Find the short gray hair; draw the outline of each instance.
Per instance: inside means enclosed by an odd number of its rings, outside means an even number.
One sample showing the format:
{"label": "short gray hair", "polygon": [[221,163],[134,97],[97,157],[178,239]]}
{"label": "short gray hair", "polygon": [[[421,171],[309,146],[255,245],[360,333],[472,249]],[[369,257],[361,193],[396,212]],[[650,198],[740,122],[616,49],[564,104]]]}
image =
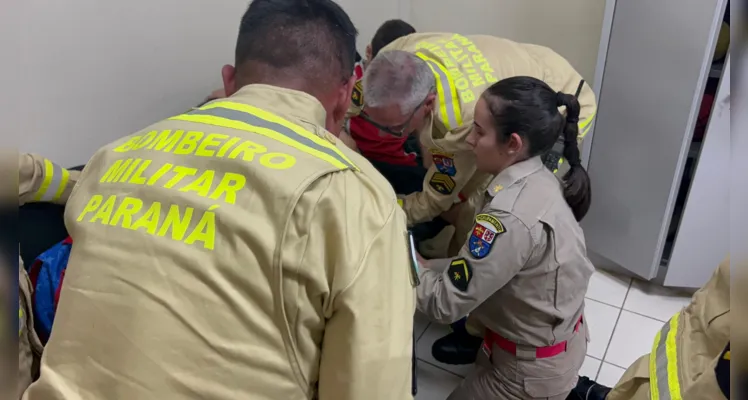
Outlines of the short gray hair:
{"label": "short gray hair", "polygon": [[380,53],[367,65],[363,79],[364,103],[370,107],[387,107],[395,104],[399,105],[402,115],[410,114],[435,88],[435,78],[428,64],[423,60],[411,53],[399,50],[389,50]]}

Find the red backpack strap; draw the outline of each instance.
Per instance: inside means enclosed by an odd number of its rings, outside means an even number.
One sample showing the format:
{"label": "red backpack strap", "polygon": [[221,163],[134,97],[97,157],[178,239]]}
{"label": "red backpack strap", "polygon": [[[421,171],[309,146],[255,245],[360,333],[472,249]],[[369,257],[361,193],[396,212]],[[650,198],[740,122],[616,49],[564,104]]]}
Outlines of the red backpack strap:
{"label": "red backpack strap", "polygon": [[31,282],[32,288],[32,292],[35,292],[35,290],[37,283],[40,271],[43,264],[41,260],[37,259],[36,259],[31,266],[31,267],[28,272],[29,278]]}
{"label": "red backpack strap", "polygon": [[60,280],[58,285],[55,291],[54,304],[56,309],[59,302],[59,299],[64,279],[65,274],[65,270],[62,270],[60,276]]}

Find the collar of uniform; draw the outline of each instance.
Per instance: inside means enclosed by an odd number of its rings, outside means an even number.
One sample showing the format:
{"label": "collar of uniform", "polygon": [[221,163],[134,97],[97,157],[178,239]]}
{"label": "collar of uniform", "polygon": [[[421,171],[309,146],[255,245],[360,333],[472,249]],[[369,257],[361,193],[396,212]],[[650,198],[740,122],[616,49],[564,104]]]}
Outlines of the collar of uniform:
{"label": "collar of uniform", "polygon": [[505,188],[508,187],[544,167],[540,156],[536,156],[512,165],[500,173],[492,180],[487,189],[489,195],[492,197]]}
{"label": "collar of uniform", "polygon": [[294,117],[321,127],[325,127],[326,123],[326,111],[320,102],[314,97],[307,93],[295,90],[274,86],[262,84],[252,84],[243,87],[230,98],[240,100],[240,101],[271,112],[277,112],[281,116],[285,115]]}

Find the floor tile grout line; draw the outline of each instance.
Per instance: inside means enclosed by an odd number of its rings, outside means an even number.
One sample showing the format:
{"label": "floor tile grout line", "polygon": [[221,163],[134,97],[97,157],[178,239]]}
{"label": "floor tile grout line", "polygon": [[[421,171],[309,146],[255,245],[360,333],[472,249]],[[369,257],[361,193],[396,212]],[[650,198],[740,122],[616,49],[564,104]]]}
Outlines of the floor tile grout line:
{"label": "floor tile grout line", "polygon": [[595,299],[589,297],[585,297],[585,300],[587,300],[596,302],[613,307],[618,309],[622,309],[622,306],[617,306],[613,304]]}
{"label": "floor tile grout line", "polygon": [[625,309],[622,309],[622,311],[626,311],[626,312],[650,319],[655,321],[663,323],[667,322],[667,321],[657,318],[643,314],[638,312]]}
{"label": "floor tile grout line", "polygon": [[664,323],[668,321],[669,320],[662,320],[658,318],[644,314],[643,314],[639,312],[626,309],[621,306],[616,306],[610,303],[591,298],[585,296],[585,300],[594,302],[609,306],[624,311],[654,320],[660,322]]}
{"label": "floor tile grout line", "polygon": [[419,341],[428,329],[432,323],[433,322],[428,322],[426,325],[426,326],[421,333],[416,339],[416,344]]}
{"label": "floor tile grout line", "polygon": [[462,379],[465,379],[465,377],[447,369],[423,359],[419,358],[417,360],[422,363],[425,363],[431,366],[456,376]]}
{"label": "floor tile grout line", "polygon": [[594,381],[597,381],[599,376],[599,374],[601,370],[604,363],[605,362],[601,360],[601,361],[597,369],[597,372],[595,374]]}
{"label": "floor tile grout line", "polygon": [[611,307],[615,308],[615,309],[619,310],[623,309],[621,307],[617,307],[613,305],[608,303],[602,302],[601,301],[589,298],[585,298],[585,301],[589,301],[605,305]]}
{"label": "floor tile grout line", "polygon": [[[615,322],[614,327],[603,355],[602,362],[604,362],[607,355],[614,336],[615,336],[616,330],[618,326],[623,309],[624,308],[618,309],[618,315]],[[630,292],[633,281],[633,278],[629,284],[629,285],[623,302],[624,306]],[[599,376],[599,370],[598,373]],[[602,363],[601,366],[602,368]]]}
{"label": "floor tile grout line", "polygon": [[628,369],[626,368],[628,367],[623,367],[615,363],[604,361],[603,362],[613,366],[616,367],[620,368],[624,370]]}

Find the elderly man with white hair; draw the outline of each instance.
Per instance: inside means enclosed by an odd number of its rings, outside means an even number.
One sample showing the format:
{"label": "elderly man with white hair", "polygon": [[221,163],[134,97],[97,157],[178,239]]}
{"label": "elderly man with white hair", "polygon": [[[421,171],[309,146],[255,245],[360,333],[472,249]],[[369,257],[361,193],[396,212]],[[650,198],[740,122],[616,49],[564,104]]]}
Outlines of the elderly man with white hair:
{"label": "elderly man with white hair", "polygon": [[[497,191],[503,188],[487,188],[491,177],[476,172],[474,156],[465,139],[473,126],[474,108],[482,92],[498,80],[515,76],[529,76],[545,81],[554,91],[575,94],[581,106],[579,121],[579,141],[589,130],[596,108],[595,96],[590,87],[568,61],[551,49],[537,45],[517,43],[506,39],[483,35],[464,35],[449,33],[415,33],[396,40],[380,51],[367,67],[364,78],[364,103],[356,112],[381,130],[382,135],[418,135],[429,168],[421,191],[401,197],[400,202],[407,215],[409,226],[432,220],[440,215],[455,226],[455,233],[449,246],[448,257],[457,254],[471,233],[475,208],[487,189]],[[434,356],[442,362],[460,364],[473,363],[480,340],[466,336],[464,329],[459,329],[434,345]],[[562,142],[544,157],[545,165],[554,172],[563,174],[567,169],[561,156]]]}

